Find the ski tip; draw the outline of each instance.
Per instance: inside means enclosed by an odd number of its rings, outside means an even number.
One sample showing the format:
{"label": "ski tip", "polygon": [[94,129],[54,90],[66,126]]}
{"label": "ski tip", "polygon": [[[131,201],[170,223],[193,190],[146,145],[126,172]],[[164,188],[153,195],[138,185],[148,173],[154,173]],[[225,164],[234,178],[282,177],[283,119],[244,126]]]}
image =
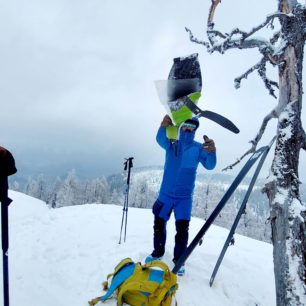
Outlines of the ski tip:
{"label": "ski tip", "polygon": [[227,120],[224,124],[222,121],[222,124],[218,123],[222,126],[228,130],[236,134],[240,133],[240,131],[237,126],[233,123],[231,121]]}
{"label": "ski tip", "polygon": [[235,134],[239,134],[240,132],[240,131],[235,125],[235,129],[234,127],[233,131]]}
{"label": "ski tip", "polygon": [[209,282],[210,287],[212,287],[214,280],[214,278],[212,276]]}

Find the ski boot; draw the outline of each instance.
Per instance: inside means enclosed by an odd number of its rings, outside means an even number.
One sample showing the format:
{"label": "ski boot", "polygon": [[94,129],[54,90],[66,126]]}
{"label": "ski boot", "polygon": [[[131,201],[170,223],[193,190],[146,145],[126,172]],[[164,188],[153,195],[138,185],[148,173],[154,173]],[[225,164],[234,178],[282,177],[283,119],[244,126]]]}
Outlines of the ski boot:
{"label": "ski boot", "polygon": [[160,260],[163,258],[161,257],[155,257],[151,255],[150,255],[146,257],[145,262],[146,263],[148,263],[155,260]]}

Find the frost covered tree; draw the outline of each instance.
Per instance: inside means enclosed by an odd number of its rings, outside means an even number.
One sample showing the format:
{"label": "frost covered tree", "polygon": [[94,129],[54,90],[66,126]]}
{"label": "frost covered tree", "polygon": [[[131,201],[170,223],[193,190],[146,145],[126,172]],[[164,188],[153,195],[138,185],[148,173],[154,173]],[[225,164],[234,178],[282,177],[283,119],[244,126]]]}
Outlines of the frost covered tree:
{"label": "frost covered tree", "polygon": [[140,177],[131,184],[129,199],[130,199],[131,206],[136,207],[143,208],[147,208],[151,207],[155,200],[156,196],[156,194],[149,188],[146,177]]}
{"label": "frost covered tree", "polygon": [[27,184],[25,188],[25,193],[36,198],[46,201],[46,200],[48,196],[47,187],[47,183],[45,179],[44,175],[40,174],[37,179],[29,178]]}
{"label": "frost covered tree", "polygon": [[[268,91],[273,97],[277,98],[276,92],[278,89],[278,101],[270,113],[266,115],[256,136],[251,142],[252,146],[238,161],[229,167],[233,166],[249,153],[254,152],[261,138],[270,119],[274,118],[278,119],[276,146],[269,180],[264,189],[269,199],[272,234],[275,280],[277,305],[306,305],[306,207],[301,200],[299,192],[299,176],[298,172],[299,156],[301,149],[306,150],[306,136],[302,126],[301,118],[302,98],[302,78],[304,46],[306,37],[306,6],[295,0],[277,0],[276,12],[268,15],[262,23],[247,32],[237,28],[228,33],[222,33],[215,28],[214,13],[221,0],[212,0],[207,22],[207,33],[208,41],[201,41],[194,37],[193,33],[188,29],[191,41],[205,46],[209,53],[218,52],[223,53],[231,49],[244,49],[257,48],[261,56],[261,60],[240,76],[235,79],[235,85],[238,89],[242,80],[247,78],[251,73],[257,71]],[[278,81],[274,81],[268,78],[266,72],[267,63],[278,69]],[[267,40],[254,35],[266,26],[270,26],[273,32],[271,38]],[[278,21],[277,31],[273,24]]]}
{"label": "frost covered tree", "polygon": [[102,178],[98,178],[90,181],[88,180],[85,184],[85,203],[99,203],[104,204],[109,202],[110,196],[110,191],[109,186],[105,178],[103,176]]}
{"label": "frost covered tree", "polygon": [[60,207],[70,205],[77,205],[84,204],[84,191],[78,178],[74,169],[73,168],[68,174],[63,183],[58,190],[56,194],[56,207]]}
{"label": "frost covered tree", "polygon": [[47,200],[46,203],[52,208],[56,208],[57,206],[57,194],[62,184],[62,179],[61,181],[60,177],[56,177],[55,181],[52,186]]}
{"label": "frost covered tree", "polygon": [[12,190],[19,191],[20,189],[20,183],[18,181],[14,180],[10,185],[10,187]]}

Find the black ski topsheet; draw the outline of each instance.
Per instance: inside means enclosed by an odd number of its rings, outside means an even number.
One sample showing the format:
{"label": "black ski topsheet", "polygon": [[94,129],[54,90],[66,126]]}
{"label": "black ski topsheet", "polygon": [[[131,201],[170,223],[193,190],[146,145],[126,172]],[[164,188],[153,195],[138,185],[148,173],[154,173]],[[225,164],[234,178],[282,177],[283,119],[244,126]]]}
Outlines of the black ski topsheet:
{"label": "black ski topsheet", "polygon": [[200,109],[197,105],[192,102],[188,96],[186,96],[181,99],[183,100],[185,105],[198,117],[204,117],[213,121],[225,128],[236,134],[238,134],[240,131],[234,123],[228,119],[221,115],[211,111],[204,111]]}
{"label": "black ski topsheet", "polygon": [[257,166],[252,178],[249,186],[246,193],[239,210],[236,216],[233,224],[228,235],[223,247],[216,264],[215,266],[209,282],[209,283],[211,287],[213,283],[219,268],[221,264],[228,247],[229,247],[231,240],[232,240],[241,217],[244,212],[251,193],[252,191],[259,174],[262,167],[269,152],[269,151],[275,140],[275,136],[270,144],[264,152]]}
{"label": "black ski topsheet", "polygon": [[168,86],[167,91],[168,97],[168,101],[174,101],[182,97],[195,92],[201,92],[202,88],[202,79],[200,65],[198,59],[198,55],[199,54],[195,53],[185,57],[178,57],[173,59],[173,64],[169,73],[168,78]]}
{"label": "black ski topsheet", "polygon": [[[196,79],[198,80],[196,90],[191,91],[187,94],[189,94],[196,91],[201,93],[202,85],[202,80],[200,64],[198,59],[198,55],[199,54],[195,53],[188,56],[174,58],[173,60],[173,64],[170,71],[168,76],[168,80],[173,80],[192,79]],[[175,98],[178,98],[182,96],[183,95],[174,95],[178,97]]]}
{"label": "black ski topsheet", "polygon": [[192,102],[188,95],[197,92],[201,93],[202,87],[202,80],[200,64],[198,60],[198,54],[197,53],[184,57],[180,57],[174,58],[172,67],[169,73],[167,87],[167,100],[169,108],[173,111],[178,111],[181,107],[185,105],[198,117],[204,117],[213,121],[236,134],[240,132],[238,128],[228,119],[216,113],[209,111],[202,111],[196,104]]}
{"label": "black ski topsheet", "polygon": [[246,163],[235,179],[222,198],[216,207],[206,221],[196,236],[176,263],[172,271],[175,275],[183,265],[195,248],[199,243],[202,239],[206,232],[212,224],[223,208],[227,202],[239,185],[243,179],[258,159],[261,155],[269,149],[269,146],[264,146],[254,152],[250,158]]}
{"label": "black ski topsheet", "polygon": [[181,107],[185,105],[185,103],[182,103],[180,98],[187,96],[192,93],[196,92],[200,92],[200,79],[196,78],[192,78],[194,79],[180,79],[170,80],[164,81],[166,85],[167,91],[167,100],[168,104],[171,103],[177,103],[181,102],[179,107],[176,108],[178,109],[171,109],[171,105],[169,105],[170,109],[176,111],[180,109]]}

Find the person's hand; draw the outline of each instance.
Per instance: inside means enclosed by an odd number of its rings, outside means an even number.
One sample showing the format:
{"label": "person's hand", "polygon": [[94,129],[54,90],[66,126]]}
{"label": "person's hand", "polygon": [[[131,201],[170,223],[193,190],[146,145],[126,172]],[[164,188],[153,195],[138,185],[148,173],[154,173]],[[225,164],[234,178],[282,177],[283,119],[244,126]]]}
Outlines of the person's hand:
{"label": "person's hand", "polygon": [[207,152],[212,153],[216,152],[216,149],[214,141],[207,136],[205,134],[203,137],[204,140],[203,147]]}
{"label": "person's hand", "polygon": [[163,127],[167,127],[173,125],[172,121],[169,115],[166,115],[163,119],[162,123],[161,121],[161,126]]}

